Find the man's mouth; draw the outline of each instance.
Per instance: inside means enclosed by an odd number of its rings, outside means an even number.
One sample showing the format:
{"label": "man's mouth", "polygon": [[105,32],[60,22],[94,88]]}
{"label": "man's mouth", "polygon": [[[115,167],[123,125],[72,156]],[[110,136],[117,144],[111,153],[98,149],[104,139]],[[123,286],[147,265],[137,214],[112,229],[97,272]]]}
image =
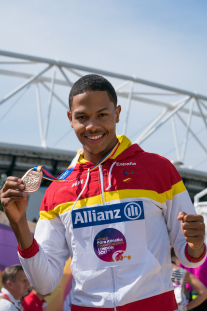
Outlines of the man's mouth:
{"label": "man's mouth", "polygon": [[89,140],[91,140],[95,142],[101,140],[103,138],[104,134],[103,132],[102,134],[90,135],[85,135],[85,139],[86,138]]}
{"label": "man's mouth", "polygon": [[93,136],[85,136],[88,138],[93,140],[97,140],[98,139],[102,136],[104,135],[102,133],[101,135]]}

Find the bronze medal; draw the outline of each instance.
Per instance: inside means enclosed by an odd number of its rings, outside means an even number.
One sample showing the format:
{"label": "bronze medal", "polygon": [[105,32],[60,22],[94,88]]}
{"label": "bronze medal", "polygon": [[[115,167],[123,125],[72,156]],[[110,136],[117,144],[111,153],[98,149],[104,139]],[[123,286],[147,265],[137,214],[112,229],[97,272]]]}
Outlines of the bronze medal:
{"label": "bronze medal", "polygon": [[34,171],[33,168],[29,170],[25,173],[25,175],[21,178],[23,181],[23,185],[24,183],[25,189],[22,191],[30,193],[34,192],[38,190],[41,184],[43,173],[41,172]]}

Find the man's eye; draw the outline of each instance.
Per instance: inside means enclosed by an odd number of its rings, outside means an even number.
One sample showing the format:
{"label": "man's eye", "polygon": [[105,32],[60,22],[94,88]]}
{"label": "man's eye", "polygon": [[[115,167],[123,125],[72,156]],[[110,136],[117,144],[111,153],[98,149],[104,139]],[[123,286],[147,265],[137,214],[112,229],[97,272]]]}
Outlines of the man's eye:
{"label": "man's eye", "polygon": [[76,118],[79,120],[84,120],[85,118],[85,116],[80,116]]}
{"label": "man's eye", "polygon": [[98,116],[103,117],[107,116],[107,114],[106,113],[102,113]]}

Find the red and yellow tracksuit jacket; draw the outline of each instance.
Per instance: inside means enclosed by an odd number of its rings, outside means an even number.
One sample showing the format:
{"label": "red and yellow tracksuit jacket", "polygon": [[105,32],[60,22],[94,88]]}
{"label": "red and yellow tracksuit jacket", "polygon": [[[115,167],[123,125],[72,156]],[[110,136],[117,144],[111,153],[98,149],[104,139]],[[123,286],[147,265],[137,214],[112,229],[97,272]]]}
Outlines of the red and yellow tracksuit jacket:
{"label": "red and yellow tracksuit jacket", "polygon": [[158,155],[145,152],[136,144],[132,145],[126,136],[118,136],[120,145],[114,155],[102,165],[90,172],[94,164],[86,161],[82,155],[68,179],[73,181],[61,183],[53,182],[47,190],[43,199],[40,210],[40,217],[36,229],[34,243],[28,250],[19,250],[19,256],[28,278],[32,284],[40,293],[45,294],[52,291],[58,284],[62,277],[65,262],[70,255],[72,259],[71,268],[73,275],[73,294],[72,311],[95,309],[125,311],[133,310],[156,311],[172,311],[177,309],[171,279],[170,242],[174,247],[175,251],[183,265],[187,267],[197,267],[205,261],[205,253],[198,259],[193,259],[187,252],[186,243],[181,231],[180,223],[177,218],[179,212],[183,211],[189,214],[195,214],[194,208],[180,176],[172,164],[166,159]]}

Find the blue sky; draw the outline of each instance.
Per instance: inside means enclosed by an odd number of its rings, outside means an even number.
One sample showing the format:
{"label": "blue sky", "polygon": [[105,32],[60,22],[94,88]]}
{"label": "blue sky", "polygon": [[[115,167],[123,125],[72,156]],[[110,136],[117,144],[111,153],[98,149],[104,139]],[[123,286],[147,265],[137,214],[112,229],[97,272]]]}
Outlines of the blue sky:
{"label": "blue sky", "polygon": [[[58,1],[50,0],[30,2],[19,0],[18,2],[12,1],[1,1],[0,20],[0,49],[32,55],[64,60],[69,62],[136,76],[140,78],[192,91],[207,95],[206,83],[207,79],[207,22],[206,15],[207,5],[206,1],[163,1],[138,1],[107,0],[103,1]],[[35,90],[32,86],[9,114],[0,124],[1,141],[39,145],[40,141],[36,128],[37,124]],[[159,131],[142,145],[145,150],[165,155],[171,159],[175,159],[175,153],[171,126],[170,122],[164,129],[165,133],[162,137]],[[48,141],[49,146],[53,146],[57,140],[69,130],[65,112],[61,107],[57,106],[54,101],[52,108],[52,116]],[[126,134],[131,135],[161,112],[150,106],[151,119],[149,115],[149,107],[138,106],[133,102],[133,108],[138,119],[133,119]],[[195,167],[206,159],[206,155],[192,138],[188,146],[185,165],[207,171],[207,161],[202,165]],[[0,76],[0,98],[24,81],[20,79],[13,80]],[[79,146],[74,135],[71,133],[56,147],[76,150]],[[12,105],[20,94],[0,107],[0,119]],[[201,130],[204,126],[201,121],[195,119],[192,123],[194,130]],[[27,133],[21,124],[30,118],[31,133]],[[63,99],[67,102],[68,90],[60,90]],[[41,99],[43,104],[48,102],[48,95],[43,93]],[[17,70],[16,66],[3,67],[9,70]],[[179,130],[183,132],[182,126],[177,124]],[[180,143],[184,136],[179,135]],[[202,139],[206,133],[200,133]]]}

